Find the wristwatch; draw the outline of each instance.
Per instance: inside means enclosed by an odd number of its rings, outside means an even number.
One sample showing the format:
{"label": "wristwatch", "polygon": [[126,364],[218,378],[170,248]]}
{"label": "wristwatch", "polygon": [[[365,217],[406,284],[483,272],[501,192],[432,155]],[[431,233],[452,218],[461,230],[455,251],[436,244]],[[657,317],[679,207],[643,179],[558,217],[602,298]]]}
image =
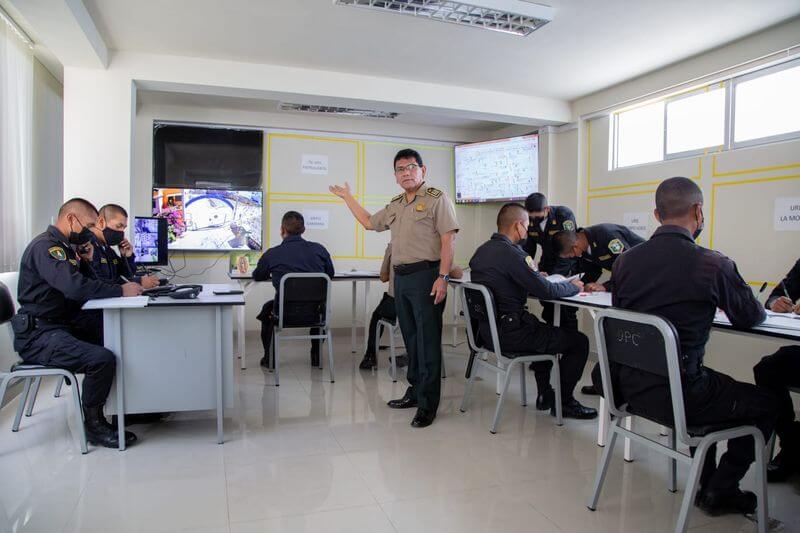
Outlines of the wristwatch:
{"label": "wristwatch", "polygon": [[450,277],[448,274],[441,274],[441,273],[437,276],[440,278],[444,279],[445,282],[449,282],[451,278]]}

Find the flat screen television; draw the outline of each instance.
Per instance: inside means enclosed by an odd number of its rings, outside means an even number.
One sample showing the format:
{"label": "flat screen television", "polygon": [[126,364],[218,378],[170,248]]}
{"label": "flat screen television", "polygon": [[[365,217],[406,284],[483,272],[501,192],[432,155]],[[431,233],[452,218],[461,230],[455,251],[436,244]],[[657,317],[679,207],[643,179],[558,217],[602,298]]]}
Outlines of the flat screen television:
{"label": "flat screen television", "polygon": [[168,227],[168,246],[170,250],[203,250],[207,251],[262,250],[263,193],[259,190],[235,190],[176,188],[154,188],[152,200],[153,216],[166,219]]}
{"label": "flat screen television", "polygon": [[461,204],[495,202],[506,202],[522,200],[539,189],[538,146],[538,134],[522,136],[455,146],[455,174],[456,202]]}
{"label": "flat screen television", "polygon": [[136,265],[153,266],[164,266],[168,264],[168,229],[166,219],[154,217],[135,217],[133,229],[133,245]]}
{"label": "flat screen television", "polygon": [[190,126],[155,122],[153,133],[153,187],[213,188],[238,189],[256,189],[261,188],[263,161],[263,131],[254,129]]}

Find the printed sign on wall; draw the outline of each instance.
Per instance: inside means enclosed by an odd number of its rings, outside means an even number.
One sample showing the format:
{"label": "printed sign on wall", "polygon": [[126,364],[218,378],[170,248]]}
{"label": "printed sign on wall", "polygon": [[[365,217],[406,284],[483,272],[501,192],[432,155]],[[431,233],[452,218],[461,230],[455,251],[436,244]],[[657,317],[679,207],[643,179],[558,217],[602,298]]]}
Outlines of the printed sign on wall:
{"label": "printed sign on wall", "polygon": [[329,166],[327,155],[323,155],[303,154],[301,157],[301,173],[308,174],[327,175]]}
{"label": "printed sign on wall", "polygon": [[306,210],[302,213],[303,215],[306,229],[328,229],[329,223],[329,211],[325,210]]}
{"label": "printed sign on wall", "polygon": [[800,197],[779,197],[775,199],[774,226],[775,231],[800,231]]}
{"label": "printed sign on wall", "polygon": [[647,238],[649,219],[648,213],[644,212],[634,212],[632,213],[624,213],[623,218],[623,224],[629,228],[634,233],[645,239]]}

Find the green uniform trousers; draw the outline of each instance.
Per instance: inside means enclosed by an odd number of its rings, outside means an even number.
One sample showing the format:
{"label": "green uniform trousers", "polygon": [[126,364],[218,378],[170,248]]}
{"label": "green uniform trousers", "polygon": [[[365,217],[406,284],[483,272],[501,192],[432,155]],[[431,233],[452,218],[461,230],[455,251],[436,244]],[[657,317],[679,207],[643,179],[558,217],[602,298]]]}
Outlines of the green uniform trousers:
{"label": "green uniform trousers", "polygon": [[400,326],[409,360],[407,376],[411,389],[415,392],[419,408],[436,413],[440,401],[442,352],[441,348],[442,318],[445,302],[434,306],[434,297],[430,295],[432,287],[438,276],[438,268],[434,267],[411,274],[403,275],[395,275],[395,303],[398,322]]}

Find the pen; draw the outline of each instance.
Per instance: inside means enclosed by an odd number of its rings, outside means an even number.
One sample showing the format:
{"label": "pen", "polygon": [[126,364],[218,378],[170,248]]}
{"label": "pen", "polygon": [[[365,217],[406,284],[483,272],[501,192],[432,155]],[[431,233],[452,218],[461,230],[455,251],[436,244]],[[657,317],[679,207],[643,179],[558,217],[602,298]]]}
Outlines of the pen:
{"label": "pen", "polygon": [[758,292],[759,295],[767,288],[768,284],[767,282],[764,282]]}
{"label": "pen", "polygon": [[129,279],[128,279],[124,276],[120,275],[120,279],[121,278],[127,283],[131,283]]}
{"label": "pen", "polygon": [[789,294],[785,284],[783,281],[781,283],[785,296],[794,303],[794,301]]}

